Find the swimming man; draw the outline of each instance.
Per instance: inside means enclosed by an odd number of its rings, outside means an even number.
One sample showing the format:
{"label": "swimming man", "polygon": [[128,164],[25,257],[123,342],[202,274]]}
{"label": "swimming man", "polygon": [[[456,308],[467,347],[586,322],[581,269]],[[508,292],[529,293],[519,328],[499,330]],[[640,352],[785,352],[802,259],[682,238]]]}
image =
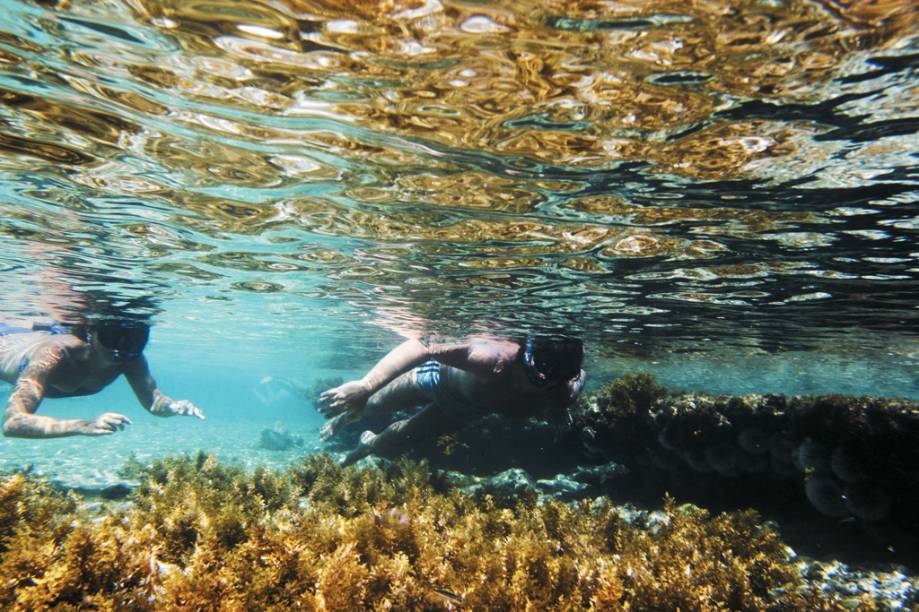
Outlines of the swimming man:
{"label": "swimming man", "polygon": [[417,414],[392,424],[379,434],[367,430],[361,435],[360,444],[341,461],[348,465],[368,455],[391,452],[416,440],[453,431],[489,413],[515,417],[524,417],[552,411],[561,412],[577,398],[583,386],[585,376],[582,369],[583,347],[580,339],[532,336],[521,341],[487,338],[471,338],[465,342],[452,344],[425,344],[416,340],[408,340],[391,351],[360,380],[348,382],[320,394],[320,411],[330,420],[323,429],[322,438],[329,438],[343,425],[364,415],[424,405]]}
{"label": "swimming man", "polygon": [[0,379],[15,385],[3,416],[3,435],[30,438],[45,438],[78,435],[106,435],[122,429],[131,422],[127,416],[113,412],[106,412],[93,419],[61,419],[35,414],[43,398],[75,397],[97,393],[123,374],[143,407],[154,415],[167,417],[177,415],[205,418],[200,409],[187,400],[173,400],[159,390],[142,353],[149,336],[149,326],[143,321],[124,319],[105,319],[72,326],[57,324],[27,327],[15,327],[0,323]]}

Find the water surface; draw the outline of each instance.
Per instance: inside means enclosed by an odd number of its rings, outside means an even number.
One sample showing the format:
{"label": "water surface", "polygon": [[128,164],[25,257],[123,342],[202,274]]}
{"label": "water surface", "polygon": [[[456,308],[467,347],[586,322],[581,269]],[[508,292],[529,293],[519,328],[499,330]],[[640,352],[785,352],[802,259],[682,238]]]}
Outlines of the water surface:
{"label": "water surface", "polygon": [[[7,1],[0,16],[0,293],[7,318],[47,318],[70,305],[72,292],[96,291],[123,303],[148,295],[156,299],[154,339],[148,353],[162,386],[174,395],[195,399],[211,415],[318,420],[282,379],[307,385],[318,376],[359,374],[404,334],[456,336],[484,329],[506,334],[564,330],[588,341],[592,385],[624,371],[655,370],[667,384],[720,392],[846,392],[919,397],[919,269],[917,172],[917,23],[911,2],[502,2],[287,0],[256,2],[116,0]],[[47,402],[42,410],[88,410],[97,400]]]}

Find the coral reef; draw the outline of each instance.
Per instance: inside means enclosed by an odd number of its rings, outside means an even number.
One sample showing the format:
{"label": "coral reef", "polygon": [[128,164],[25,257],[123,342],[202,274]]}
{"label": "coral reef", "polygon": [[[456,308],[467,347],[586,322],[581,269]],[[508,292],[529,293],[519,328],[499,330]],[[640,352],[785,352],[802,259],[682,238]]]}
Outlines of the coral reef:
{"label": "coral reef", "polygon": [[818,515],[856,524],[864,531],[873,534],[883,546],[896,549],[900,559],[919,562],[919,517],[914,510],[919,504],[919,404],[911,401],[871,397],[757,395],[716,397],[697,393],[670,393],[658,386],[649,375],[625,377],[580,402],[572,411],[572,419],[586,455],[597,461],[615,461],[633,472],[633,480],[653,500],[665,491],[710,508],[753,507],[763,511]]}
{"label": "coral reef", "polygon": [[373,468],[340,468],[326,455],[311,456],[283,472],[244,471],[203,455],[159,461],[145,470],[130,506],[93,517],[77,507],[77,499],[54,491],[45,483],[20,474],[0,478],[0,604],[4,609],[45,609],[54,606],[111,609],[457,609],[557,609],[586,608],[685,609],[842,609],[843,602],[806,588],[795,562],[778,536],[749,511],[710,516],[706,510],[665,500],[662,520],[651,530],[630,525],[605,498],[569,504],[523,496],[500,503],[487,494],[469,495],[452,488],[422,464],[401,462]]}

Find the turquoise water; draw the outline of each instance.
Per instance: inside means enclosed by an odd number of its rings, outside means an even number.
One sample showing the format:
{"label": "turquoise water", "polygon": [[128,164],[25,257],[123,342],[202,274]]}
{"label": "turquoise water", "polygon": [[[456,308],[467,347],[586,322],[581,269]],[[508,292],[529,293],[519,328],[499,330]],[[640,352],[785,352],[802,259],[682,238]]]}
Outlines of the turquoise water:
{"label": "turquoise water", "polygon": [[628,372],[651,371],[668,387],[719,393],[838,393],[919,399],[919,285],[915,20],[908,4],[740,3],[729,13],[682,3],[579,7],[563,3],[211,3],[5,1],[0,19],[0,294],[8,321],[48,320],[73,309],[73,295],[96,291],[116,302],[151,296],[154,327],[147,353],[154,375],[166,393],[198,403],[208,421],[159,420],[144,413],[122,380],[94,397],[45,401],[40,414],[73,418],[116,409],[134,420],[128,431],[99,440],[2,441],[3,468],[41,460],[47,449],[119,460],[136,453],[208,450],[251,463],[286,461],[253,449],[260,430],[278,423],[307,437],[306,452],[317,448],[320,420],[304,393],[318,378],[359,376],[403,337],[566,330],[587,342],[588,390]]}

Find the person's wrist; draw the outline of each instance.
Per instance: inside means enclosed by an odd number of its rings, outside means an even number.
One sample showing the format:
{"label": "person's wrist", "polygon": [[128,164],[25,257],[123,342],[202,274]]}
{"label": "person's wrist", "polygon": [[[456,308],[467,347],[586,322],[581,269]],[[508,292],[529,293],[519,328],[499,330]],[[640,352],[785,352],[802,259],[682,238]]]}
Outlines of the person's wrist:
{"label": "person's wrist", "polygon": [[150,411],[152,414],[162,416],[171,416],[173,413],[170,407],[173,400],[158,390],[154,392],[154,400],[151,406]]}
{"label": "person's wrist", "polygon": [[75,433],[87,435],[93,422],[93,420],[79,419],[73,422],[71,426],[71,430]]}

